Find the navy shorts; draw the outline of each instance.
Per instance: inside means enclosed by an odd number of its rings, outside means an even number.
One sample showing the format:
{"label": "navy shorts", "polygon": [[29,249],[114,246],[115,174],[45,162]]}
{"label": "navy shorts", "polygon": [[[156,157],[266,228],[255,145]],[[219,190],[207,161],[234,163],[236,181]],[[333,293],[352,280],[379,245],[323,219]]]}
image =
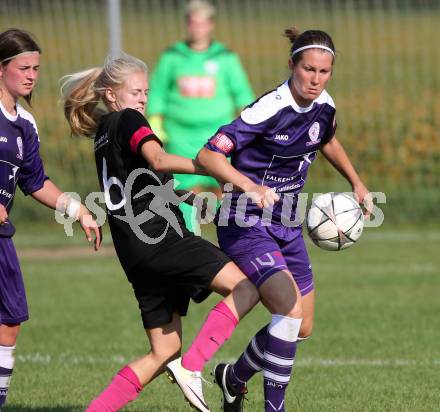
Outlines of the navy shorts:
{"label": "navy shorts", "polygon": [[217,233],[220,247],[237,265],[254,284],[258,288],[271,276],[279,271],[286,270],[290,271],[303,297],[314,289],[312,269],[302,233],[302,227],[289,227],[273,223],[269,226],[256,225],[251,227],[240,227],[229,221],[229,226],[217,226]]}
{"label": "navy shorts", "polygon": [[29,319],[27,300],[22,275],[16,251],[12,239],[8,238],[0,237],[0,324],[18,324]]}

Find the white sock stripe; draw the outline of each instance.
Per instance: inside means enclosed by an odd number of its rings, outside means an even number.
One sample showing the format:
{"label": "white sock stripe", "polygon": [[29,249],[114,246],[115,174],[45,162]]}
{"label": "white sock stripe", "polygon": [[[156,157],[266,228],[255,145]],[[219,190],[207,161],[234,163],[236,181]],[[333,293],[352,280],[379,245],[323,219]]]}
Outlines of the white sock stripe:
{"label": "white sock stripe", "polygon": [[0,351],[5,350],[3,351],[8,351],[8,352],[12,350],[12,351],[15,350],[16,346],[15,345],[9,346],[4,346],[0,345]]}
{"label": "white sock stripe", "polygon": [[267,352],[265,352],[264,356],[265,360],[277,366],[292,366],[294,363],[294,359],[282,358],[271,354]]}
{"label": "white sock stripe", "polygon": [[0,376],[0,387],[1,389],[5,389],[9,387],[9,383],[11,378],[10,374],[9,376]]}
{"label": "white sock stripe", "polygon": [[275,381],[273,382],[284,384],[289,382],[290,380],[290,375],[280,375],[269,371],[265,369],[264,368],[263,373],[264,378],[265,378]]}
{"label": "white sock stripe", "polygon": [[295,342],[298,336],[302,320],[303,319],[297,318],[293,318],[277,314],[273,314],[271,322],[268,327],[268,333],[273,336],[281,340],[292,342]]}
{"label": "white sock stripe", "polygon": [[14,356],[15,346],[0,346],[0,367],[7,369],[13,369],[13,368],[15,361]]}
{"label": "white sock stripe", "polygon": [[251,368],[257,371],[261,371],[262,369],[262,368],[250,359],[249,355],[245,352],[244,351],[244,356],[247,362]]}
{"label": "white sock stripe", "polygon": [[290,358],[284,357],[274,353],[273,352],[265,351],[265,355],[268,354],[284,360],[293,360],[294,358],[295,357]]}
{"label": "white sock stripe", "polygon": [[264,354],[260,349],[257,344],[256,341],[255,337],[254,337],[251,342],[251,346],[254,351],[255,355],[262,360],[264,360]]}

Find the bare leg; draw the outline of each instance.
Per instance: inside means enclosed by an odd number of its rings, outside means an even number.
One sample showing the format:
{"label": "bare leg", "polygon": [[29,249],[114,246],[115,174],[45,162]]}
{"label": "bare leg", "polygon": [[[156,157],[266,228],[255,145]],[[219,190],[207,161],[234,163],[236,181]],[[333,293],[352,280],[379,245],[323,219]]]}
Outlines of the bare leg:
{"label": "bare leg", "polygon": [[223,301],[230,309],[237,319],[241,319],[259,302],[259,295],[257,290],[252,283],[234,263],[230,262],[221,270],[219,272],[213,280],[210,286],[212,290],[220,294],[226,298]]}
{"label": "bare leg", "polygon": [[314,321],[315,296],[315,291],[313,291],[302,297],[302,302],[303,322],[302,320],[299,336],[299,340],[304,340],[310,337],[312,333]]}
{"label": "bare leg", "polygon": [[171,322],[161,327],[150,329],[146,331],[151,345],[151,351],[147,355],[132,362],[121,370],[113,379],[109,386],[87,407],[87,412],[117,411],[135,399],[143,387],[164,371],[165,364],[171,360],[179,356],[181,348],[181,323],[179,314],[175,313]]}
{"label": "bare leg", "polygon": [[159,328],[148,329],[146,330],[151,346],[151,351],[146,355],[132,362],[128,365],[136,374],[143,387],[151,382],[154,378],[164,372],[166,364],[172,360],[180,356],[182,341],[182,328],[180,315],[174,312],[172,322]]}

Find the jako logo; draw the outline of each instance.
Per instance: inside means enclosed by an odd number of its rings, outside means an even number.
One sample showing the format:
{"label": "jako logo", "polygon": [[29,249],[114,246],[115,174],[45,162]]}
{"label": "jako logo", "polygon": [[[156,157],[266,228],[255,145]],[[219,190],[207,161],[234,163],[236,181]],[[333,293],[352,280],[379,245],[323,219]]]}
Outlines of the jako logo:
{"label": "jako logo", "polygon": [[289,137],[287,134],[276,134],[275,139],[275,140],[279,140],[286,141],[290,138]]}
{"label": "jako logo", "polygon": [[8,141],[7,137],[1,136],[0,137],[0,142],[2,142],[7,143]]}

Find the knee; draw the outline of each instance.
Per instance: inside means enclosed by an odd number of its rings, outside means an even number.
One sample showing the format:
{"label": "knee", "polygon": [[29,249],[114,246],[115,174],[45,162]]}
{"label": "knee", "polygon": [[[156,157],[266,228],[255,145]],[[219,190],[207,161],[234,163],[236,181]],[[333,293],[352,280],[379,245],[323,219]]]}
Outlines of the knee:
{"label": "knee", "polygon": [[301,301],[297,301],[293,307],[285,316],[287,317],[301,319],[303,318],[303,311]]}
{"label": "knee", "polygon": [[271,302],[270,303],[270,307],[272,314],[278,314],[286,317],[299,319],[303,318],[303,313],[301,300],[297,298],[293,300],[291,299],[277,299]]}
{"label": "knee", "polygon": [[229,306],[240,321],[256,304],[257,304],[260,298],[258,291],[254,285],[247,279],[242,279],[235,285],[231,293],[228,294],[224,300],[224,302],[227,302]]}
{"label": "knee", "polygon": [[0,345],[5,346],[14,346],[16,343],[20,328],[20,324],[2,324],[4,325],[0,325]]}
{"label": "knee", "polygon": [[259,302],[260,296],[258,291],[254,285],[248,280],[246,279],[239,282],[233,289],[232,294],[233,299],[238,311],[244,314],[250,310]]}

